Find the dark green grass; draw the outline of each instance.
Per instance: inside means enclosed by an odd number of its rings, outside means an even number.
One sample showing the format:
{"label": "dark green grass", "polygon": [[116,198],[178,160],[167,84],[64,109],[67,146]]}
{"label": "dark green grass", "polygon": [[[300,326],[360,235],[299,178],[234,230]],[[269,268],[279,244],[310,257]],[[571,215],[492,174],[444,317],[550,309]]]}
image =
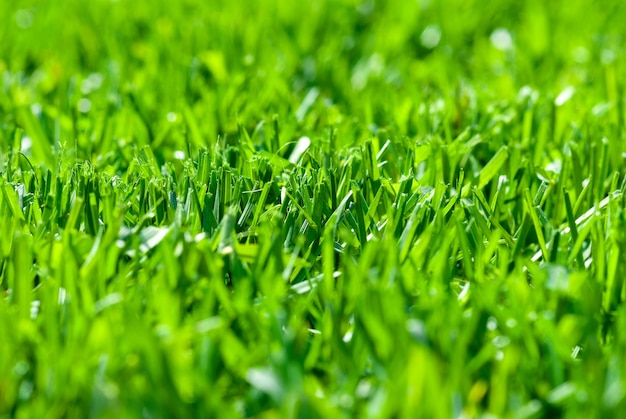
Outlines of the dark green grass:
{"label": "dark green grass", "polygon": [[626,18],[623,3],[513,1],[375,2],[322,1],[310,2],[91,1],[13,2],[0,10],[0,414],[4,417],[515,417],[612,417],[625,409],[624,388],[626,247],[623,22]]}

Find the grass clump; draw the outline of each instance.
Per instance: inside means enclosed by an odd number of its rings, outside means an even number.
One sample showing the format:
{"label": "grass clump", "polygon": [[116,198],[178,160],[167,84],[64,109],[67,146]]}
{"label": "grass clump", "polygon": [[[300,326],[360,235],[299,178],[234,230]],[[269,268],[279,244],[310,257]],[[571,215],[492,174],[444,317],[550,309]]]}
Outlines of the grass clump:
{"label": "grass clump", "polygon": [[624,349],[626,249],[623,47],[625,9],[620,1],[606,1],[601,8],[586,0],[543,2],[405,1],[230,2],[16,1],[0,10],[0,231],[0,414],[4,417],[185,417],[189,416],[338,417],[568,417],[616,415],[624,409]]}

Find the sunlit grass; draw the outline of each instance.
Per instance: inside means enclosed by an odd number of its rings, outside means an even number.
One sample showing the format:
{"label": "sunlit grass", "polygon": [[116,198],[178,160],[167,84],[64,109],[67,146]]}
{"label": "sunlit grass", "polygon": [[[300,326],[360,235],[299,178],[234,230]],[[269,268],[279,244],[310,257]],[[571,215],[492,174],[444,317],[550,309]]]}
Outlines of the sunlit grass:
{"label": "sunlit grass", "polygon": [[465,417],[615,417],[624,409],[625,296],[626,257],[624,94],[624,7],[620,1],[517,2],[437,1],[201,2],[65,0],[14,3],[0,9],[0,417]]}

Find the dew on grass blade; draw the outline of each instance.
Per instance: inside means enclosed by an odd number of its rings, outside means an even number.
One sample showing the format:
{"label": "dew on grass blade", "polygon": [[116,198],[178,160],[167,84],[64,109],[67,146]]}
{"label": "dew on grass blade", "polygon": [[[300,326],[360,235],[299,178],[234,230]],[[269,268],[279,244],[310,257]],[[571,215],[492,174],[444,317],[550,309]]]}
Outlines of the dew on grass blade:
{"label": "dew on grass blade", "polygon": [[574,59],[577,63],[579,63],[583,64],[589,61],[590,55],[590,53],[588,49],[583,46],[579,46],[575,48],[574,48],[572,52],[572,55]]}
{"label": "dew on grass blade", "polygon": [[609,49],[603,49],[601,52],[601,63],[607,65],[613,63],[616,59],[616,54],[613,50]]}
{"label": "dew on grass blade", "polygon": [[280,380],[270,368],[254,368],[247,371],[246,376],[246,380],[254,387],[268,394],[276,400],[281,400],[284,390]]}
{"label": "dew on grass blade", "polygon": [[78,110],[82,113],[87,113],[91,110],[92,104],[90,100],[86,98],[81,98],[78,102],[77,106]]}
{"label": "dew on grass blade", "polygon": [[575,88],[572,86],[568,86],[555,98],[555,102],[554,102],[557,107],[563,106],[566,103],[572,98],[575,92]]}
{"label": "dew on grass blade", "polygon": [[31,138],[27,136],[23,136],[21,142],[20,147],[20,151],[25,155],[28,157],[32,157],[32,140]]}
{"label": "dew on grass blade", "polygon": [[43,108],[42,107],[40,103],[33,103],[30,108],[31,108],[31,112],[37,117],[41,117]]}
{"label": "dew on grass blade", "polygon": [[27,29],[31,27],[33,23],[34,17],[32,11],[27,9],[21,9],[15,12],[14,17],[15,22],[19,28],[23,29]]}
{"label": "dew on grass blade", "polygon": [[420,36],[420,41],[422,45],[426,48],[431,49],[435,48],[440,43],[442,35],[441,29],[438,25],[434,24],[426,27],[422,32]]}
{"label": "dew on grass blade", "polygon": [[177,114],[174,112],[168,112],[166,116],[167,121],[171,123],[173,123],[177,122],[178,118]]}
{"label": "dew on grass blade", "polygon": [[490,41],[494,47],[502,51],[508,51],[513,49],[514,45],[513,38],[511,34],[507,29],[503,28],[499,28],[494,30],[490,36]]}
{"label": "dew on grass blade", "polygon": [[82,81],[81,86],[81,92],[86,95],[87,95],[97,90],[102,86],[103,80],[103,76],[99,73],[92,73],[86,78]]}

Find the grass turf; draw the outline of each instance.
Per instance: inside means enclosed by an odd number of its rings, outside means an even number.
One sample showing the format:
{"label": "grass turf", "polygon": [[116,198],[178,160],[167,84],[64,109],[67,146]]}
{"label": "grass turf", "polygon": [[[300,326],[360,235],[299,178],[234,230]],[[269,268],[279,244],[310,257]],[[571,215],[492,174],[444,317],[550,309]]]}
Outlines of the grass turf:
{"label": "grass turf", "polygon": [[624,410],[626,237],[624,137],[624,6],[621,1],[429,1],[191,1],[17,0],[0,8],[0,231],[0,414],[4,417],[477,417],[607,417]]}

